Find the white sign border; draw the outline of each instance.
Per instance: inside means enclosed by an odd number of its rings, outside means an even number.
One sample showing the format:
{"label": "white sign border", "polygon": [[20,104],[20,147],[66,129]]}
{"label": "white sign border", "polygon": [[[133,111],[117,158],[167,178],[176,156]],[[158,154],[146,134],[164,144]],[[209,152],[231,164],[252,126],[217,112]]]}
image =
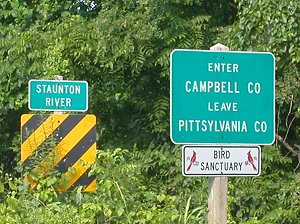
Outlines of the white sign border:
{"label": "white sign border", "polygon": [[208,52],[213,53],[211,52],[220,53],[224,53],[224,51],[200,50],[194,49],[173,49],[171,53],[170,54],[170,137],[171,141],[175,144],[180,144],[185,145],[189,144],[200,145],[208,145],[212,146],[216,145],[220,146],[225,145],[236,145],[234,146],[245,145],[249,146],[258,145],[272,145],[275,141],[275,89],[275,84],[276,78],[275,80],[276,72],[276,60],[274,54],[270,52],[262,52],[242,51],[225,51],[227,53],[231,53],[252,54],[268,54],[272,56],[273,58],[274,63],[273,76],[274,87],[273,88],[273,115],[274,113],[273,120],[273,124],[274,130],[273,135],[273,139],[271,142],[263,143],[259,143],[255,142],[251,143],[242,143],[244,142],[236,143],[220,143],[200,142],[178,142],[173,139],[172,130],[172,104],[173,106],[172,100],[173,102],[172,95],[172,78],[173,74],[172,67],[172,56],[174,52],[178,51],[182,51],[203,52]]}
{"label": "white sign border", "polygon": [[[188,177],[217,177],[224,176],[233,177],[256,177],[261,175],[261,147],[258,145],[221,145],[183,145],[182,148],[182,168],[181,166],[182,171],[182,175]],[[185,148],[188,147],[192,147],[207,148],[211,147],[222,148],[237,148],[238,151],[238,148],[257,148],[258,150],[258,173],[256,174],[187,174],[185,171]]]}
{"label": "white sign border", "polygon": [[[65,112],[63,111],[69,112],[73,112],[71,111],[78,112],[87,112],[88,108],[88,91],[89,93],[88,87],[88,83],[87,81],[71,80],[46,80],[31,79],[28,83],[28,106],[29,110],[34,111],[58,111]],[[31,93],[31,88],[30,86],[31,82],[37,82],[35,81],[46,82],[61,82],[84,83],[86,86],[86,102],[85,109],[81,110],[65,109],[36,109],[31,107],[31,103],[30,99]]]}

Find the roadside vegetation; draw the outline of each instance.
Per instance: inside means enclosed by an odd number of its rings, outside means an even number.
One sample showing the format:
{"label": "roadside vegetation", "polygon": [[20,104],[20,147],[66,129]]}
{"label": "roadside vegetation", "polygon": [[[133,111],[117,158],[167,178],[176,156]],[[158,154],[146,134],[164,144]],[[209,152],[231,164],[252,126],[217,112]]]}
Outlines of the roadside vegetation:
{"label": "roadside vegetation", "polygon": [[[169,131],[169,57],[172,49],[207,49],[219,42],[236,51],[270,51],[276,56],[276,140],[273,145],[262,147],[262,172],[260,177],[243,177],[229,178],[228,206],[228,223],[263,223],[298,223],[300,210],[300,140],[299,136],[300,112],[300,49],[299,0],[284,1],[276,0],[249,1],[245,0],[218,0],[214,1],[194,0],[162,0],[120,1],[102,0],[90,1],[66,0],[43,0],[38,2],[27,0],[2,0],[0,4],[0,156],[0,223],[139,223],[207,223],[208,178],[197,178],[183,177],[181,173],[181,146],[171,143]],[[89,113],[97,116],[97,160],[90,172],[97,177],[97,192],[84,194],[79,187],[73,192],[58,192],[55,187],[60,175],[57,171],[38,178],[39,182],[35,190],[30,191],[23,181],[24,168],[20,162],[20,116],[25,113],[31,113],[28,108],[28,80],[33,79],[53,79],[55,75],[62,75],[65,80],[86,80],[89,84]]]}

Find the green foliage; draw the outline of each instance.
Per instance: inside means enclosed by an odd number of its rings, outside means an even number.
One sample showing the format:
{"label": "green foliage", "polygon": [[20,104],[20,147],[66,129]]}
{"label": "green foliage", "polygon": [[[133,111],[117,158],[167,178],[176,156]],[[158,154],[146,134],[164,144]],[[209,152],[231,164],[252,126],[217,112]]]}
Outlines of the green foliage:
{"label": "green foliage", "polygon": [[[299,33],[299,4],[297,0],[285,1],[271,1],[267,0],[257,1],[238,0],[238,20],[219,37],[219,41],[225,44],[232,50],[255,51],[270,51],[275,55],[276,61],[276,118],[277,128],[276,132],[281,140],[285,145],[279,146],[280,142],[276,142],[275,146],[263,148],[262,173],[261,177],[255,178],[237,178],[230,186],[231,191],[230,200],[231,212],[233,223],[298,223],[297,213],[299,213],[299,169],[297,169],[299,161],[297,157],[293,157],[299,150],[298,146],[299,142],[299,89],[300,85],[299,78],[300,59],[299,48],[300,44]],[[296,153],[291,153],[292,149]]]}
{"label": "green foliage", "polygon": [[[153,145],[142,152],[136,149],[128,150],[119,148],[103,150],[98,152],[96,164],[92,167],[91,174],[95,174],[97,178],[97,191],[93,193],[81,193],[80,188],[73,192],[59,193],[52,187],[55,182],[53,175],[45,177],[36,191],[29,191],[20,179],[5,174],[1,179],[0,191],[1,203],[0,217],[10,223],[26,222],[49,223],[177,223],[206,223],[207,217],[207,191],[208,187],[207,178],[191,178],[183,177],[181,173],[181,162],[180,157],[181,151],[179,147],[171,147],[166,144],[158,148]],[[229,178],[229,194],[228,198],[229,218],[229,223],[297,223],[299,208],[299,176],[291,169],[292,159],[281,155],[277,147],[264,147],[263,152],[262,176],[251,178],[247,177]]]}
{"label": "green foliage", "polygon": [[[205,223],[206,217],[207,186],[206,181],[192,178],[188,180],[181,175],[180,166],[178,159],[170,157],[167,164],[163,162],[171,155],[168,151],[159,153],[159,157],[157,151],[147,150],[147,155],[140,155],[140,152],[134,150],[134,153],[124,149],[119,148],[112,150],[99,151],[97,162],[93,167],[90,174],[96,174],[98,190],[94,193],[82,193],[80,188],[73,192],[57,193],[53,187],[56,181],[52,176],[45,177],[34,191],[28,190],[22,181],[9,175],[5,175],[1,180],[2,185],[7,187],[1,189],[0,220],[10,223],[111,223]],[[150,165],[151,160],[160,165],[158,175],[150,176],[144,175],[146,164]],[[177,147],[170,150],[174,153],[180,154]],[[149,159],[147,162],[145,158]]]}
{"label": "green foliage", "polygon": [[[0,102],[2,106],[1,115],[5,132],[13,134],[17,132],[17,125],[7,126],[5,121],[13,111],[19,115],[27,110],[27,84],[30,79],[53,79],[54,75],[63,75],[64,79],[87,80],[90,85],[90,112],[96,114],[101,121],[99,129],[102,144],[113,145],[117,142],[128,145],[138,144],[144,147],[155,138],[158,142],[165,142],[168,138],[169,123],[167,106],[169,91],[169,55],[173,48],[208,48],[213,40],[205,38],[215,33],[214,27],[220,26],[220,22],[215,22],[216,16],[214,7],[218,5],[217,9],[230,15],[231,9],[222,1],[211,4],[204,4],[205,1],[149,1],[145,0],[136,2],[128,1],[121,2],[101,1],[45,1],[38,4],[30,4],[30,1],[14,1],[16,6],[11,6],[14,2],[5,1],[1,8],[3,15],[8,14],[12,19],[2,18],[0,35],[6,38],[0,39],[0,84]],[[32,11],[32,15],[27,22],[23,19],[27,11]],[[4,139],[11,146],[13,139]]]}
{"label": "green foliage", "polygon": [[230,212],[234,223],[298,223],[299,203],[299,184],[300,178],[299,173],[294,173],[294,169],[291,169],[292,159],[281,154],[279,149],[275,147],[263,147],[262,166],[262,173],[260,177],[251,178],[247,177],[243,178],[234,178],[229,186],[230,191],[229,202]]}
{"label": "green foliage", "polygon": [[[116,150],[99,151],[97,163],[91,171],[97,174],[99,188],[98,193],[99,196],[95,196],[95,201],[103,206],[102,216],[107,222],[112,221],[119,223],[184,223],[183,220],[189,219],[194,221],[188,223],[195,223],[204,222],[205,218],[206,203],[197,204],[200,200],[206,197],[206,192],[201,192],[202,186],[193,192],[193,196],[191,199],[191,191],[187,185],[182,185],[186,180],[181,176],[180,167],[176,158],[170,157],[168,164],[166,158],[171,154],[167,151],[159,153],[157,151],[146,150],[146,154],[142,155],[138,152],[133,154],[126,150],[122,149],[114,149]],[[153,172],[154,166],[158,173],[150,175],[144,175],[144,172]]]}
{"label": "green foliage", "polygon": [[275,55],[276,61],[276,93],[277,115],[277,122],[278,128],[277,133],[283,136],[288,136],[288,140],[292,146],[294,143],[299,144],[299,110],[300,106],[299,95],[300,84],[299,80],[300,58],[300,32],[299,34],[300,26],[299,19],[300,15],[299,6],[299,1],[293,0],[284,2],[279,0],[273,1],[268,0],[258,1],[239,0],[238,3],[238,19],[218,40],[230,47],[231,50],[256,51],[270,51]]}
{"label": "green foliage", "polygon": [[[169,54],[175,48],[207,49],[215,43],[216,38],[232,50],[271,51],[276,57],[276,81],[277,133],[297,151],[299,143],[300,88],[299,75],[300,52],[299,47],[299,12],[298,1],[261,0],[255,1],[239,0],[235,3],[230,0],[207,1],[201,0],[151,0],[131,1],[50,0],[37,1],[3,0],[0,4],[0,119],[1,132],[0,139],[1,176],[0,181],[0,222],[9,223],[206,223],[207,209],[207,178],[184,178],[181,173],[181,149],[170,144],[169,135]],[[88,194],[77,191],[59,194],[54,187],[60,178],[54,173],[44,176],[37,176],[40,182],[36,191],[28,191],[28,186],[12,171],[19,158],[20,148],[19,119],[22,114],[28,112],[27,105],[28,83],[30,79],[53,79],[54,75],[61,75],[70,80],[87,80],[89,84],[89,111],[98,117],[99,148],[107,149],[98,153],[97,163],[93,166],[92,173],[97,174],[98,192]],[[299,203],[299,175],[298,160],[277,144],[263,149],[262,176],[255,178],[232,178],[229,184],[229,223],[298,223]]]}

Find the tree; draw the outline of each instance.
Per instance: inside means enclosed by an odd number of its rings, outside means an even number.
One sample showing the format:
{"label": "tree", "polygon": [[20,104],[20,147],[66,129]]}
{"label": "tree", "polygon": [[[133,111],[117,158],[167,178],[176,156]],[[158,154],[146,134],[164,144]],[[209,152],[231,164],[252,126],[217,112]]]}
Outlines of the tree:
{"label": "tree", "polygon": [[300,42],[299,33],[299,9],[297,1],[291,1],[285,2],[268,0],[251,2],[251,4],[247,1],[241,0],[238,4],[239,11],[237,22],[220,37],[220,41],[227,44],[232,50],[255,51],[270,51],[275,55],[276,61],[276,91],[277,125],[277,134],[283,137],[284,141],[288,140],[292,144],[299,143],[298,133],[299,117],[299,109],[300,105],[298,99],[300,82],[299,81],[300,58],[299,47]]}
{"label": "tree", "polygon": [[299,80],[300,56],[299,51],[300,42],[299,33],[299,12],[298,2],[293,0],[285,2],[264,0],[265,1],[248,1],[240,0],[238,3],[238,12],[237,21],[219,37],[219,41],[229,46],[231,50],[248,51],[270,51],[276,56],[276,142],[272,147],[263,147],[263,158],[262,163],[263,172],[261,177],[253,179],[245,179],[233,180],[233,187],[230,194],[239,199],[230,204],[232,213],[235,221],[249,223],[296,223],[298,218],[292,214],[298,213],[298,201],[297,197],[299,176],[299,146],[299,112],[300,105],[298,100],[300,83]]}
{"label": "tree", "polygon": [[[298,154],[299,92],[299,8],[296,0],[286,2],[265,0],[261,1],[252,1],[240,0],[236,3],[230,0],[205,1],[201,0],[167,0],[113,1],[107,0],[97,1],[83,0],[61,1],[5,0],[0,3],[0,38],[0,122],[2,133],[0,137],[1,164],[5,165],[5,173],[14,167],[19,158],[15,155],[20,151],[19,122],[21,114],[28,112],[27,103],[28,83],[30,79],[53,79],[53,75],[63,75],[66,80],[87,80],[90,86],[89,111],[99,118],[98,128],[100,147],[108,150],[101,152],[94,170],[98,178],[103,180],[101,191],[92,196],[94,200],[102,200],[101,204],[88,201],[80,204],[81,196],[77,191],[70,207],[64,207],[69,201],[60,197],[48,187],[45,191],[21,194],[10,178],[3,185],[0,181],[1,207],[1,217],[19,220],[22,215],[31,221],[37,219],[28,202],[34,204],[38,210],[39,217],[52,217],[62,206],[61,213],[77,214],[79,208],[81,212],[78,217],[66,216],[67,220],[85,220],[92,215],[104,216],[107,220],[124,221],[142,217],[146,220],[165,221],[193,217],[195,222],[205,219],[206,182],[202,179],[188,179],[180,176],[180,150],[169,142],[169,53],[176,48],[206,49],[215,44],[217,36],[219,41],[234,50],[271,51],[276,55],[277,69],[276,67],[277,139],[285,144],[283,148],[279,143],[263,149],[263,176],[256,178],[239,178],[231,180],[229,208],[232,222],[295,223],[299,212],[299,178],[297,166],[298,162],[289,152]],[[107,146],[118,147],[128,145],[129,151],[109,150]],[[11,215],[10,211],[17,208],[18,212]],[[124,181],[124,185],[120,187],[119,181]],[[129,177],[133,177],[134,184]],[[32,200],[25,197],[32,196]],[[32,211],[29,216],[27,210]],[[188,211],[193,213],[190,217]]]}
{"label": "tree", "polygon": [[[87,80],[90,85],[90,113],[94,113],[99,119],[100,142],[104,145],[138,144],[142,146],[148,145],[151,141],[162,142],[169,141],[169,125],[168,118],[169,96],[169,55],[173,48],[208,48],[212,43],[211,37],[217,32],[216,28],[222,25],[214,9],[229,15],[234,11],[226,1],[218,1],[214,3],[187,0],[175,1],[149,1],[145,0],[136,2],[126,1],[113,2],[109,1],[43,1],[38,4],[32,1],[15,1],[1,2],[1,35],[5,37],[0,42],[0,53],[1,91],[0,100],[2,107],[1,115],[3,131],[9,135],[0,142],[5,142],[5,146],[1,150],[4,154],[11,146],[18,152],[18,117],[27,111],[27,84],[30,79],[52,79],[55,74],[63,75],[65,79],[74,80]],[[223,24],[233,22],[234,14]],[[10,117],[13,123],[6,123]]]}

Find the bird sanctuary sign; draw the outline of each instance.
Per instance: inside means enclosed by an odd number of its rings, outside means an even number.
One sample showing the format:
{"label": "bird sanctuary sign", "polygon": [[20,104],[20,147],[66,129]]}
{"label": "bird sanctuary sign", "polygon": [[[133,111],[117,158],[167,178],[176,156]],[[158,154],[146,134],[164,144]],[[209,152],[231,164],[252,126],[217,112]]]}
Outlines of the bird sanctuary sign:
{"label": "bird sanctuary sign", "polygon": [[175,50],[171,53],[170,74],[170,130],[171,140],[176,144],[203,144],[224,145],[228,144],[241,145],[268,145],[273,143],[275,139],[275,59],[272,53],[266,52],[239,52],[229,51],[225,52],[215,51],[189,50]]}
{"label": "bird sanctuary sign", "polygon": [[88,83],[85,81],[69,81],[47,80],[29,80],[29,91],[28,106],[30,110],[55,111],[87,111],[88,107]]}
{"label": "bird sanctuary sign", "polygon": [[247,146],[243,147],[237,146],[229,146],[225,147],[217,146],[184,146],[182,149],[182,172],[184,176],[259,176],[261,171],[261,150],[259,146]]}

